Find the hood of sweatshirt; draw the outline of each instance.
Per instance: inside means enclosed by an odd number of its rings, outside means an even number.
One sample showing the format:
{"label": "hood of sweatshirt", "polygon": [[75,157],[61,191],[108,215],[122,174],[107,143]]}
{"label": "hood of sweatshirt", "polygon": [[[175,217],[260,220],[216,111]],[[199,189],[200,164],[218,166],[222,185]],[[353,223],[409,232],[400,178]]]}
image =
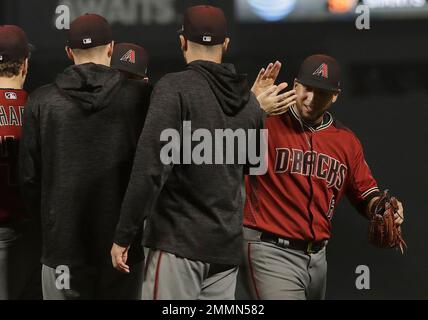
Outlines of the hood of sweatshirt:
{"label": "hood of sweatshirt", "polygon": [[231,64],[221,63],[221,64],[208,61],[196,60],[187,65],[187,68],[194,70],[202,75],[206,79],[215,95],[224,113],[229,116],[235,115],[243,109],[249,100],[250,96],[250,90],[247,81],[246,75],[237,74],[233,65]]}
{"label": "hood of sweatshirt", "polygon": [[119,72],[107,66],[91,63],[85,63],[87,64],[74,65],[67,68],[60,74],[56,78],[55,83],[64,94],[76,101],[81,108],[88,111],[95,112],[100,110],[106,107],[120,88],[123,80],[123,78]]}

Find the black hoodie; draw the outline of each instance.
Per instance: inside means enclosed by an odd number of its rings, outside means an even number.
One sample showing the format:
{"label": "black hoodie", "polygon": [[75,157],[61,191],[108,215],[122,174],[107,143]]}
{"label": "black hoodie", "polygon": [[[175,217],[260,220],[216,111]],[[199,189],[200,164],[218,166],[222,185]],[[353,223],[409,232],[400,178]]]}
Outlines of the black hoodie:
{"label": "black hoodie", "polygon": [[[194,61],[182,72],[169,74],[162,78],[155,87],[145,125],[139,141],[130,182],[122,208],[119,225],[116,230],[115,242],[125,247],[131,243],[145,217],[149,216],[143,242],[147,247],[159,249],[183,257],[208,263],[231,264],[239,264],[242,242],[242,214],[243,204],[241,193],[244,165],[236,163],[237,157],[233,164],[184,164],[164,165],[160,159],[160,150],[169,143],[160,141],[161,134],[166,129],[175,129],[183,139],[183,121],[191,121],[191,130],[202,129],[208,130],[214,138],[214,129],[258,129],[263,127],[264,115],[254,95],[250,93],[245,76],[237,75],[232,65],[201,61]],[[192,148],[199,143],[193,141]],[[179,151],[183,151],[183,142]]]}
{"label": "black hoodie", "polygon": [[[30,95],[25,111],[20,154],[20,179],[25,201],[30,212],[35,215],[41,214],[43,237],[43,248],[42,263],[51,267],[61,264],[72,266],[87,264],[92,265],[111,264],[110,251],[122,201],[128,182],[137,143],[147,111],[151,91],[149,86],[140,81],[124,80],[118,71],[105,66],[89,63],[70,67],[57,77],[55,83],[40,88]],[[130,263],[143,259],[142,249],[136,245],[130,255]]]}
{"label": "black hoodie", "polygon": [[220,106],[225,114],[229,116],[234,116],[244,108],[250,97],[250,91],[248,85],[247,80],[245,75],[237,74],[233,65],[229,64],[220,64],[198,61],[196,61],[188,65],[189,69],[194,70],[201,74],[207,81]]}

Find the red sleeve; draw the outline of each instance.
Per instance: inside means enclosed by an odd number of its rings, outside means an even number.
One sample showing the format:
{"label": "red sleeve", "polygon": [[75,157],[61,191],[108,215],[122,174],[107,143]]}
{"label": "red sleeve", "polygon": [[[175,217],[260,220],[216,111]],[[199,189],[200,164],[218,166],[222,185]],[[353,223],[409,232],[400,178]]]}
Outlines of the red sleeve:
{"label": "red sleeve", "polygon": [[359,211],[363,210],[372,198],[380,194],[376,180],[375,180],[367,163],[365,160],[364,155],[363,148],[359,140],[355,137],[354,149],[356,152],[353,158],[354,160],[351,169],[349,173],[349,181],[346,192],[347,196],[351,202]]}

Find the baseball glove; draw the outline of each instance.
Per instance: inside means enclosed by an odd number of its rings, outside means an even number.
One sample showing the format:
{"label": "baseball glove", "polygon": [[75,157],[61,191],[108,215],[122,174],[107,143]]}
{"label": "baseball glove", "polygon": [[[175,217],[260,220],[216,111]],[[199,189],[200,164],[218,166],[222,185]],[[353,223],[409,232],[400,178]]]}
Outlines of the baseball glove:
{"label": "baseball glove", "polygon": [[395,216],[398,215],[398,206],[397,199],[388,195],[388,191],[386,190],[374,206],[369,224],[369,242],[375,246],[381,248],[399,248],[402,254],[407,246],[402,237],[401,228],[395,224]]}

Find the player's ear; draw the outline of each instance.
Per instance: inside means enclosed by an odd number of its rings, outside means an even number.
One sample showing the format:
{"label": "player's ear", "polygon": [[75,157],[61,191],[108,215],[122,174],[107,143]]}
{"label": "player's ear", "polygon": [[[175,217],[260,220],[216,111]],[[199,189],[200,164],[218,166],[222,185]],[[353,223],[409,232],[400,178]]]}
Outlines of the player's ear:
{"label": "player's ear", "polygon": [[71,48],[67,46],[66,45],[65,50],[67,54],[67,57],[72,61],[74,62],[74,56]]}
{"label": "player's ear", "polygon": [[230,38],[226,37],[224,42],[222,46],[222,50],[224,54],[227,50],[230,42]]}
{"label": "player's ear", "polygon": [[107,53],[109,58],[112,56],[114,47],[114,41],[112,41],[112,42],[108,44],[108,51]]}
{"label": "player's ear", "polygon": [[298,82],[296,78],[295,77],[293,85],[293,89],[295,90],[298,84]]}
{"label": "player's ear", "polygon": [[180,42],[182,51],[187,51],[188,47],[187,39],[182,35],[180,35],[179,38],[180,38]]}
{"label": "player's ear", "polygon": [[337,92],[336,90],[336,92],[333,96],[332,101],[334,103],[337,101],[338,97],[341,92],[340,88]]}
{"label": "player's ear", "polygon": [[24,61],[22,71],[22,73],[21,73],[23,77],[27,77],[26,76],[28,73],[29,61],[27,57]]}

